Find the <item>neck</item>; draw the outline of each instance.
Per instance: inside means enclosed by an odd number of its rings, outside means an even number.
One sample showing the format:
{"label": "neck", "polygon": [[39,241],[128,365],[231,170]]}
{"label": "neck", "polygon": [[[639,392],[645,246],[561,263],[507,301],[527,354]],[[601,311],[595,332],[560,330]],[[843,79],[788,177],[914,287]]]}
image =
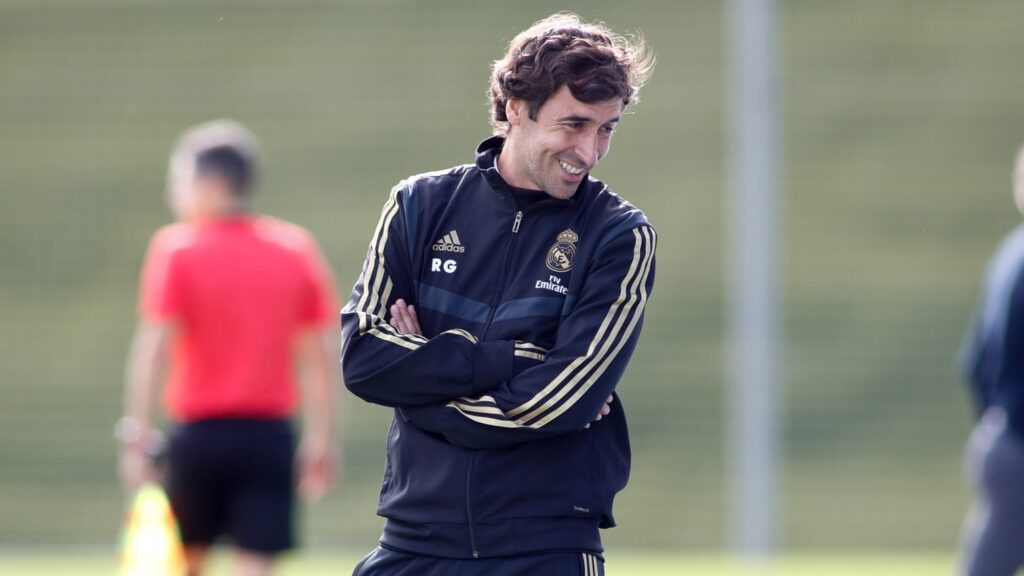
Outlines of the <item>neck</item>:
{"label": "neck", "polygon": [[231,220],[242,218],[248,215],[248,211],[242,206],[236,205],[219,207],[206,210],[201,210],[195,213],[191,216],[190,220],[199,223],[206,223]]}
{"label": "neck", "polygon": [[521,176],[515,168],[518,164],[518,160],[515,146],[512,139],[506,135],[506,140],[501,152],[496,159],[495,166],[505,183],[513,187],[525,189],[530,189],[534,188],[531,182]]}

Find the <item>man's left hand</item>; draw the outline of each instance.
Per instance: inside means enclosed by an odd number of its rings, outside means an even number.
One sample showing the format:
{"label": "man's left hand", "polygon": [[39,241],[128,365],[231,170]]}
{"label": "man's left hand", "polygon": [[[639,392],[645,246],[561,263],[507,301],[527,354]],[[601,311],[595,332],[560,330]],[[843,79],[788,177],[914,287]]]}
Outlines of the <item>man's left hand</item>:
{"label": "man's left hand", "polygon": [[407,334],[423,335],[415,308],[411,305],[407,305],[403,299],[397,299],[391,307],[391,319],[390,323],[401,332]]}

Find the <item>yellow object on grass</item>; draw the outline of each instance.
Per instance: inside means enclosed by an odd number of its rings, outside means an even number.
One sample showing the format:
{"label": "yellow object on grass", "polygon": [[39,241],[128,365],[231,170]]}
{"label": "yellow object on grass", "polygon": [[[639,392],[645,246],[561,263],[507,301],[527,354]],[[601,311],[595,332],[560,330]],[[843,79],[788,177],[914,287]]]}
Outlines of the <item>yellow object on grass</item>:
{"label": "yellow object on grass", "polygon": [[120,559],[120,576],[182,576],[186,574],[186,566],[184,553],[177,524],[166,495],[161,487],[153,483],[147,483],[139,489],[125,520]]}

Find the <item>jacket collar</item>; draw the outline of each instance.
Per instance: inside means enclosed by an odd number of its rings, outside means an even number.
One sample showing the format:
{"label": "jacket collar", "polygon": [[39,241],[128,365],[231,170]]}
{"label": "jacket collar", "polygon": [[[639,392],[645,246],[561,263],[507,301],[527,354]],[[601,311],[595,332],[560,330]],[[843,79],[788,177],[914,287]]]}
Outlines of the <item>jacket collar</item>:
{"label": "jacket collar", "polygon": [[[479,144],[476,150],[476,165],[492,188],[499,191],[510,193],[510,187],[500,175],[496,166],[496,158],[501,152],[505,143],[505,136],[492,136]],[[552,197],[543,201],[561,204],[577,204],[588,187],[589,177],[581,182],[576,192],[571,198],[564,200]]]}
{"label": "jacket collar", "polygon": [[476,165],[491,186],[497,190],[507,191],[509,187],[498,172],[496,165],[496,159],[502,150],[505,142],[505,138],[501,136],[493,136],[481,142],[476,149]]}

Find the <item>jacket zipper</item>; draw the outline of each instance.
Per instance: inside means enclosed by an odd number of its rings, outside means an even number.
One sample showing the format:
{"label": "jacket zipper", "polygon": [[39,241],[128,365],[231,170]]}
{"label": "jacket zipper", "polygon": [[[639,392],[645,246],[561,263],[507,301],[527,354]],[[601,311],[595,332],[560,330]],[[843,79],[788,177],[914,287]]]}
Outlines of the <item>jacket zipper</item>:
{"label": "jacket zipper", "polygon": [[469,461],[467,465],[466,482],[466,502],[468,525],[472,555],[474,559],[479,558],[479,553],[477,549],[475,537],[471,498],[471,482],[472,470],[476,455],[476,451],[469,453]]}
{"label": "jacket zipper", "polygon": [[[485,336],[495,313],[496,306],[504,292],[503,288],[508,263],[523,216],[523,210],[517,210],[512,227],[513,237],[506,250],[502,271],[496,294],[483,332]],[[469,536],[473,558],[479,558],[479,553],[476,543],[471,498],[471,483],[472,469],[477,454],[474,450],[469,456],[466,478],[466,504]]]}
{"label": "jacket zipper", "polygon": [[481,339],[485,337],[495,314],[499,303],[504,292],[504,287],[509,262],[523,217],[523,210],[517,210],[515,216],[512,227],[512,238],[507,246],[501,268],[501,273],[495,294],[492,300],[491,308],[482,334]]}
{"label": "jacket zipper", "polygon": [[502,300],[502,296],[505,292],[505,279],[508,275],[508,268],[509,260],[512,254],[512,249],[515,248],[515,241],[519,234],[519,224],[522,223],[522,210],[515,210],[515,218],[512,222],[512,238],[505,250],[505,260],[502,261],[502,274],[498,281],[498,288],[492,301],[492,306],[490,306],[490,313],[487,317],[487,323],[483,330],[484,336],[490,328],[490,321],[494,320],[498,307],[498,303]]}

